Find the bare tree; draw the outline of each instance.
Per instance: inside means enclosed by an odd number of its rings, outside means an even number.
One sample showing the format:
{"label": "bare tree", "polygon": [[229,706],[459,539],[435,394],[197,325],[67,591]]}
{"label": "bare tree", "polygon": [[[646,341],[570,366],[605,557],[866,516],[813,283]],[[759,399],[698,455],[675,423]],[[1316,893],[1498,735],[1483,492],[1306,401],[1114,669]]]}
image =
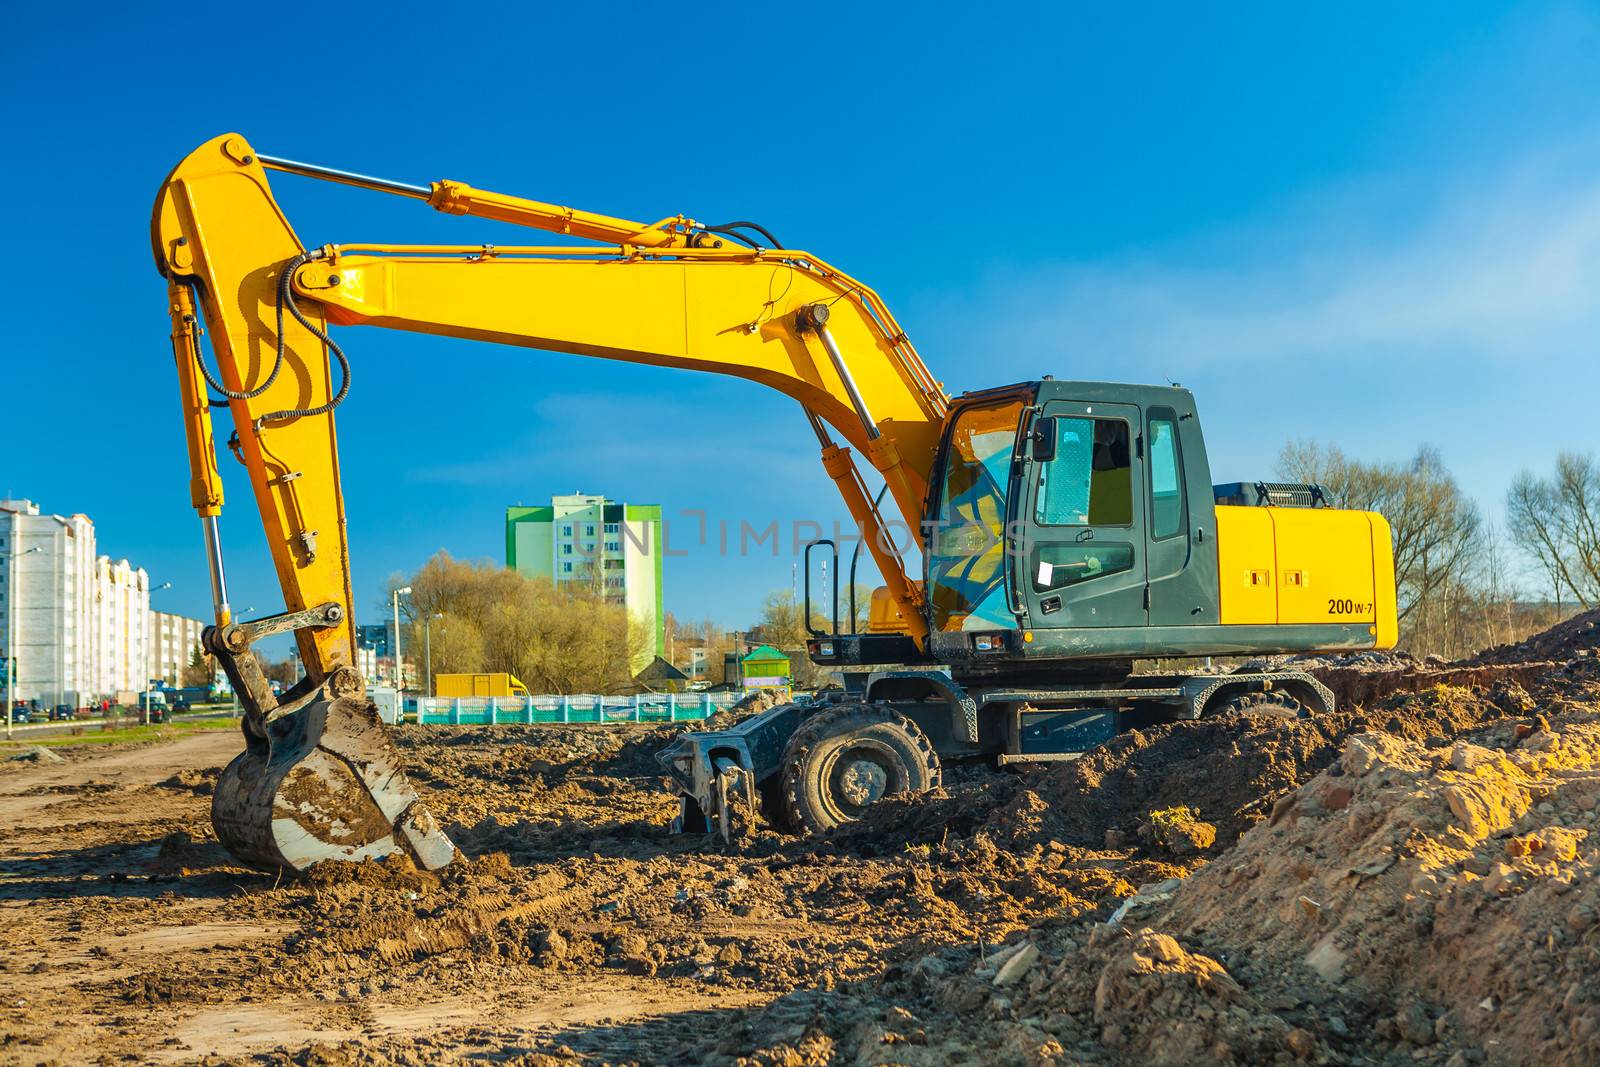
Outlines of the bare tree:
{"label": "bare tree", "polygon": [[1507,494],[1507,512],[1513,541],[1536,562],[1549,580],[1558,603],[1567,592],[1586,610],[1600,604],[1600,465],[1591,453],[1562,452],[1558,455],[1553,476],[1544,480],[1525,470],[1518,475]]}
{"label": "bare tree", "polygon": [[1509,563],[1504,545],[1504,537],[1498,525],[1487,522],[1484,529],[1482,557],[1483,628],[1485,640],[1481,644],[1492,646],[1513,641],[1513,615],[1518,597],[1517,589],[1510,579]]}
{"label": "bare tree", "polygon": [[475,564],[455,560],[442,551],[403,584],[410,584],[408,647],[421,653],[425,623],[435,672],[509,672],[537,693],[618,692],[631,686],[635,665],[653,649],[653,629],[647,621],[631,617],[624,606],[603,595],[602,587],[591,581],[560,582],[527,577],[489,562]]}
{"label": "bare tree", "polygon": [[285,687],[294,685],[299,679],[299,670],[294,660],[288,657],[282,660],[267,660],[256,654],[259,663],[266,678],[270,681],[274,681]]}
{"label": "bare tree", "polygon": [[[827,614],[826,606],[813,603],[809,630],[806,625],[804,603],[787,590],[773,591],[764,598],[760,620],[752,629],[751,638],[784,649],[803,647],[810,636],[810,629],[826,632],[832,631],[833,621]],[[855,587],[856,631],[865,631],[868,622],[872,588],[859,584]],[[849,589],[840,590],[839,625],[846,633],[851,630]]]}

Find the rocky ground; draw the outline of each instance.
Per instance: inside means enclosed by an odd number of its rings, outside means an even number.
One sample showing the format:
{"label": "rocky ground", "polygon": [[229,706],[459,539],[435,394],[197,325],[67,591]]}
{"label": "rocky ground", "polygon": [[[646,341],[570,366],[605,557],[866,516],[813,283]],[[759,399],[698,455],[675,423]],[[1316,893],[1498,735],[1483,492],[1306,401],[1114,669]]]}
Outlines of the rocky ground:
{"label": "rocky ground", "polygon": [[382,864],[281,881],[234,866],[209,832],[209,782],[238,746],[229,732],[48,762],[0,762],[0,1062],[152,1062],[347,1064],[689,1062],[775,1064],[1595,1063],[1600,1061],[1600,836],[1600,672],[1593,619],[1556,634],[1458,666],[1372,659],[1316,663],[1330,685],[1363,701],[1338,714],[1290,720],[1235,715],[1132,733],[1074,763],[1006,772],[951,766],[939,793],[881,805],[866,822],[817,841],[764,834],[735,850],[665,833],[674,809],[650,756],[669,736],[662,727],[406,727],[398,736],[409,769],[467,858],[438,876]]}

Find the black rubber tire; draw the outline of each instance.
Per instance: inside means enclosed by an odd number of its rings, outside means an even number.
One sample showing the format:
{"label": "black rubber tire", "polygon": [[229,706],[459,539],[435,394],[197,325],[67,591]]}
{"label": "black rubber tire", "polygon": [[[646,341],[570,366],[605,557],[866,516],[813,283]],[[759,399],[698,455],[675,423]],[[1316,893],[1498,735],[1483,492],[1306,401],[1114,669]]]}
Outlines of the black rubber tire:
{"label": "black rubber tire", "polygon": [[1249,692],[1237,695],[1217,705],[1205,717],[1212,717],[1233,712],[1261,717],[1295,720],[1306,716],[1306,709],[1300,701],[1284,691]]}
{"label": "black rubber tire", "polygon": [[917,793],[936,788],[942,780],[939,759],[927,737],[914,722],[889,707],[848,703],[817,714],[805,722],[788,741],[780,770],[782,801],[788,820],[798,833],[820,833],[857,820],[869,805],[886,796],[904,792]]}

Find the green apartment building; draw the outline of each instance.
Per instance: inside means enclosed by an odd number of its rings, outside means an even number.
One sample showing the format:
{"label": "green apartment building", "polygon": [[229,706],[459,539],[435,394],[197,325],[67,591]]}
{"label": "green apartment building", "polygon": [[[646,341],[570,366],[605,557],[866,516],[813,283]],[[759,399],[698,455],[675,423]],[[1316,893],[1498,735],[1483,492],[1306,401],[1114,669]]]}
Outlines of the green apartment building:
{"label": "green apartment building", "polygon": [[552,497],[550,505],[506,508],[506,567],[530,577],[546,577],[556,581],[591,581],[601,583],[607,600],[626,606],[629,614],[652,625],[655,646],[636,653],[636,670],[642,670],[656,656],[665,655],[663,584],[662,506],[658,505],[617,504],[599,495],[579,494]]}

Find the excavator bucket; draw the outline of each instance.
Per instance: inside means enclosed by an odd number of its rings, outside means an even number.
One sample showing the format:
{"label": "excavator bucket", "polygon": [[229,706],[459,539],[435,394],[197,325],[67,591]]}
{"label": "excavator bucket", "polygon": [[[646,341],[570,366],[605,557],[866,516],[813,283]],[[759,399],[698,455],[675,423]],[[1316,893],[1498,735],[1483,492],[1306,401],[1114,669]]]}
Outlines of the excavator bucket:
{"label": "excavator bucket", "polygon": [[257,868],[302,871],[323,860],[357,862],[402,852],[427,871],[444,867],[456,854],[453,846],[402,771],[394,742],[372,703],[361,697],[318,699],[261,727],[245,726],[247,748],[222,772],[213,797],[212,820],[220,841],[234,855]]}

